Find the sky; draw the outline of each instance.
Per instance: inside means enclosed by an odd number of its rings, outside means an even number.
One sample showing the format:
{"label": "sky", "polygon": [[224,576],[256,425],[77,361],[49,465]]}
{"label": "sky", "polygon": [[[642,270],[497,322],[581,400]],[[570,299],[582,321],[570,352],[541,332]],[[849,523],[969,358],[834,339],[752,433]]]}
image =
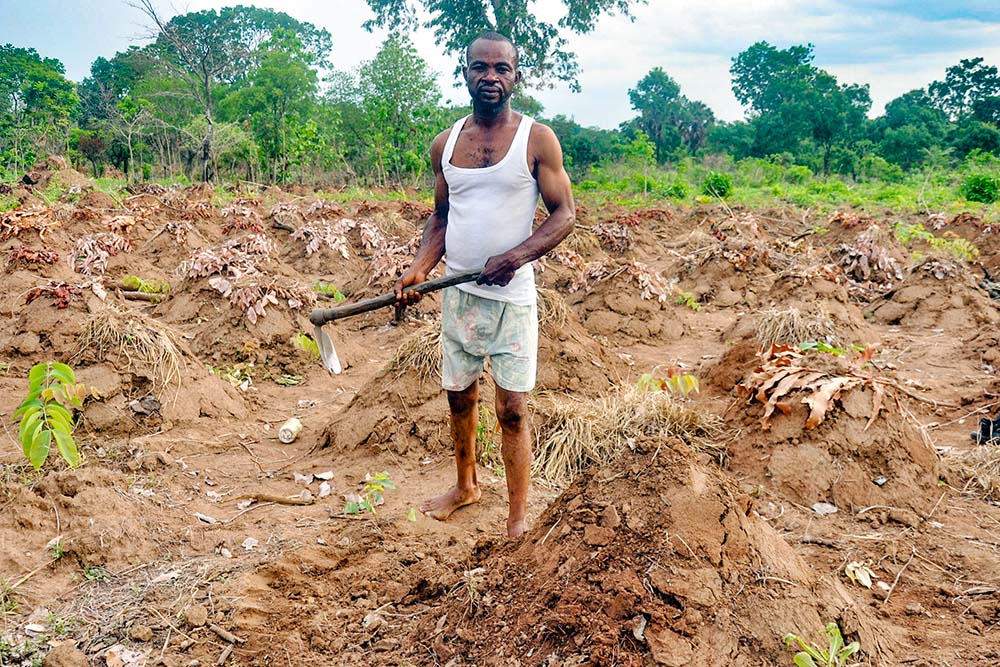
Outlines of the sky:
{"label": "sky", "polygon": [[[545,106],[545,115],[566,114],[585,126],[612,128],[634,116],[627,93],[652,67],[661,67],[678,82],[686,97],[703,101],[723,120],[741,119],[745,113],[732,93],[729,69],[735,55],[761,39],[781,48],[803,43],[814,43],[815,64],[837,76],[842,83],[869,83],[873,102],[872,116],[880,114],[885,104],[901,94],[944,77],[945,69],[962,59],[983,56],[989,64],[1000,65],[1000,1],[894,0],[715,0],[711,2],[651,0],[635,9],[633,22],[622,16],[604,16],[590,35],[570,36],[569,47],[579,55],[581,93],[573,93],[564,85],[531,93]],[[149,40],[148,19],[124,0],[0,0],[0,43],[34,48],[43,56],[61,59],[71,80],[79,81],[88,75],[91,61]],[[347,71],[374,57],[385,32],[368,33],[360,26],[372,15],[365,0],[236,0],[228,3],[209,0],[153,0],[163,16],[235,4],[249,4],[281,10],[296,18],[327,29],[333,37],[333,67]],[[427,28],[411,35],[420,54],[437,73],[444,98],[460,104],[468,98],[453,76],[456,60],[443,54]],[[530,0],[538,15],[547,20],[558,19],[561,0]]]}

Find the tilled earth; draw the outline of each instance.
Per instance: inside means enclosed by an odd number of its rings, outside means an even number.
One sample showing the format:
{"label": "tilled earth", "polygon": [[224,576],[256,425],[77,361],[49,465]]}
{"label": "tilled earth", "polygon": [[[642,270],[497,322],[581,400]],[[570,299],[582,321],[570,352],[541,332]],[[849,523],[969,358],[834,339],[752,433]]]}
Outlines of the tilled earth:
{"label": "tilled earth", "polygon": [[[873,218],[845,209],[829,219],[810,219],[800,211],[657,207],[634,211],[580,206],[577,232],[537,267],[543,323],[534,425],[544,432],[553,400],[585,402],[672,372],[697,375],[702,391],[676,400],[688,409],[720,417],[721,433],[710,450],[681,437],[633,437],[614,461],[592,465],[574,479],[538,479],[529,498],[533,527],[522,540],[505,541],[506,495],[489,380],[483,383],[481,501],[439,524],[414,509],[453,480],[446,401],[433,376],[437,297],[426,299],[397,324],[390,309],[339,322],[331,329],[347,370],[330,377],[302,346],[312,307],[333,305],[316,290],[355,300],[386,291],[411,256],[428,207],[425,202],[339,201],[321,193],[142,186],[120,201],[86,188],[52,205],[21,189],[22,207],[0,214],[0,246],[6,262],[0,297],[0,414],[6,429],[0,445],[0,663],[79,665],[655,665],[791,665],[782,637],[789,631],[824,645],[819,632],[831,620],[863,650],[851,659],[863,665],[995,665],[1000,661],[999,458],[969,438],[981,418],[997,413],[998,312],[990,277],[1000,262],[997,226],[969,215]],[[39,473],[24,464],[11,415],[26,392],[28,368],[47,359],[66,361],[96,394],[85,403],[76,433],[85,464],[70,470],[53,455]],[[369,476],[385,471],[394,485],[373,512],[344,513]],[[965,244],[898,241],[893,228],[919,225],[940,239],[973,243],[979,256],[956,260]],[[305,425],[294,443],[280,444],[276,430],[292,415]],[[848,564],[870,568],[872,588],[853,583],[844,573]]]}

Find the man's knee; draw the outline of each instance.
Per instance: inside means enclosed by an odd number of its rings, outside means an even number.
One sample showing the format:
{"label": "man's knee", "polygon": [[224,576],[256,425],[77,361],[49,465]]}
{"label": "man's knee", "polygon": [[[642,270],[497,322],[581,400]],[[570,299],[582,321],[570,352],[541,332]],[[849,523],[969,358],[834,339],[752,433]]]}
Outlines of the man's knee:
{"label": "man's knee", "polygon": [[507,431],[518,431],[524,426],[527,420],[527,401],[526,394],[509,392],[498,393],[497,402],[497,418],[501,428]]}
{"label": "man's knee", "polygon": [[478,386],[477,382],[473,382],[468,388],[460,391],[447,390],[449,407],[452,413],[458,415],[462,415],[467,414],[476,408],[478,397]]}

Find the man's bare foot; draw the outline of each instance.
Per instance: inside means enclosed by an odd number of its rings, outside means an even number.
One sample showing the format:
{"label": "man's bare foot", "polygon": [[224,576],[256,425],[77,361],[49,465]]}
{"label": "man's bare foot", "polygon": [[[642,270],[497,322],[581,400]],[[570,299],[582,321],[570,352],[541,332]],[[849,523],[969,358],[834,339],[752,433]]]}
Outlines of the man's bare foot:
{"label": "man's bare foot", "polygon": [[457,486],[451,488],[448,492],[425,501],[420,506],[421,512],[438,520],[445,520],[458,508],[478,502],[481,496],[481,492],[478,486],[467,490],[461,490]]}
{"label": "man's bare foot", "polygon": [[519,537],[525,533],[527,529],[527,521],[524,519],[513,521],[509,518],[507,523],[508,539],[514,539]]}

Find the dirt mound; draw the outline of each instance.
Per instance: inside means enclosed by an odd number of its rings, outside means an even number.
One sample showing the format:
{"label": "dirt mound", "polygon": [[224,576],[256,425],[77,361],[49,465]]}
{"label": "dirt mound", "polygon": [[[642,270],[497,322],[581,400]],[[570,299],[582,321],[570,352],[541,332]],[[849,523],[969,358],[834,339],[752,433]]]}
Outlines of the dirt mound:
{"label": "dirt mound", "polygon": [[421,619],[411,641],[433,636],[432,655],[419,648],[410,653],[417,664],[542,665],[737,665],[780,664],[784,651],[780,639],[785,633],[810,634],[833,619],[853,638],[859,638],[871,657],[890,661],[902,637],[835,581],[815,573],[753,509],[749,497],[739,495],[717,471],[703,463],[681,445],[666,442],[649,451],[581,475],[541,517],[536,527],[519,543],[482,549],[451,591],[425,601],[441,607]]}
{"label": "dirt mound", "polygon": [[807,507],[823,501],[853,511],[872,506],[905,507],[924,514],[933,502],[939,476],[937,454],[908,412],[904,388],[891,379],[859,369],[860,361],[849,362],[830,354],[796,352],[790,348],[777,346],[758,359],[754,372],[738,387],[744,424],[743,434],[731,444],[728,468],[738,473],[746,484],[772,490]]}
{"label": "dirt mound", "polygon": [[964,337],[981,327],[994,327],[1000,319],[1000,313],[989,295],[978,285],[976,277],[958,264],[947,264],[937,261],[923,263],[908,275],[904,281],[880,299],[872,303],[869,309],[876,321],[884,324],[926,329],[942,329],[956,336]]}
{"label": "dirt mound", "polygon": [[117,208],[118,204],[111,196],[104,192],[97,190],[92,190],[84,194],[78,201],[78,206],[96,209],[113,209]]}

